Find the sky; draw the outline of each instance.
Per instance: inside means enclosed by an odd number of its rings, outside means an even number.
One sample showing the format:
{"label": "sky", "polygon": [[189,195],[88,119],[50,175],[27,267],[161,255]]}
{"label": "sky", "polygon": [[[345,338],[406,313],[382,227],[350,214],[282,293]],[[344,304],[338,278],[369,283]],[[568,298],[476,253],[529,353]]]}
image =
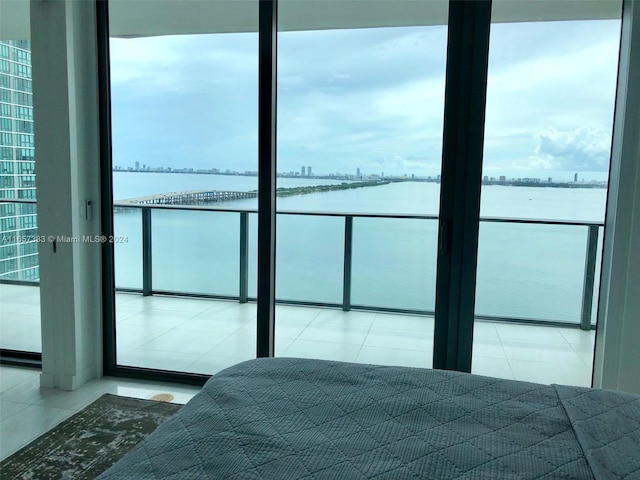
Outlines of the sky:
{"label": "sky", "polygon": [[[316,174],[342,173],[355,174],[358,168],[365,174],[434,176],[440,173],[447,36],[446,26],[281,32],[278,37],[278,172],[300,171],[301,166],[311,166]],[[606,180],[609,163],[620,29],[619,20],[519,23],[493,24],[491,28],[483,175],[491,176],[552,178],[556,180],[572,180],[575,172],[583,179]],[[136,161],[154,167],[257,171],[257,108],[258,40],[256,32],[117,39],[111,41],[113,148],[114,166],[133,167]]]}

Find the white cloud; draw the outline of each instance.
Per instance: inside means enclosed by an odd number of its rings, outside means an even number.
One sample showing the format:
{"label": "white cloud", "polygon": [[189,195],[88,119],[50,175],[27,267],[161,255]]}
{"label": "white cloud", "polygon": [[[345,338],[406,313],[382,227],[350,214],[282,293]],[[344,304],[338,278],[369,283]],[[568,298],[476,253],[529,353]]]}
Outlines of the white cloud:
{"label": "white cloud", "polygon": [[531,158],[531,165],[543,169],[587,171],[606,171],[609,167],[611,140],[611,133],[603,130],[583,127],[572,131],[560,131],[550,128],[545,131],[538,132],[537,137],[538,144],[535,153]]}

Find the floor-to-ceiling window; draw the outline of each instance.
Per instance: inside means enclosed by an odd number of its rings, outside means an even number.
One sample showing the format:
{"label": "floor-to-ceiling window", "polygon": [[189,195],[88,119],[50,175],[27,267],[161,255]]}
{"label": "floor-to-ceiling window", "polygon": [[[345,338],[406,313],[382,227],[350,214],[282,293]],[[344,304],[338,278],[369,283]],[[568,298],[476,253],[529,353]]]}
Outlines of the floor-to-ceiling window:
{"label": "floor-to-ceiling window", "polygon": [[433,325],[443,114],[447,40],[447,3],[411,2],[403,14],[393,17],[397,7],[393,2],[351,4],[336,2],[323,3],[281,2],[278,13],[278,112],[277,159],[278,165],[276,299],[286,301],[327,305],[323,308],[308,308],[279,304],[275,312],[276,355],[429,367],[432,363]]}
{"label": "floor-to-ceiling window", "polygon": [[[514,13],[511,2],[494,1],[492,14],[479,245],[472,371],[532,381],[566,383],[586,386],[590,384],[595,334],[595,304],[597,297],[600,259],[609,167],[620,33],[621,2],[604,3],[606,18],[594,18],[594,4],[576,2],[569,13],[540,6],[541,21],[508,22]],[[548,328],[536,329],[525,323],[547,324]],[[482,323],[479,318],[504,321]]]}
{"label": "floor-to-ceiling window", "polygon": [[[478,265],[472,369],[476,373],[553,382],[557,377],[529,375],[534,347],[555,348],[552,336],[588,372],[593,336],[574,327],[591,327],[592,315],[581,324],[581,315],[596,296],[585,288],[596,274],[600,217],[583,196],[604,194],[598,180],[606,180],[606,167],[582,183],[589,160],[600,161],[610,139],[612,101],[619,30],[619,5],[582,11],[563,7],[549,15],[543,2],[495,2],[490,49],[472,44],[451,48],[447,2],[359,3],[282,1],[278,5],[276,285],[275,354],[279,355],[431,367],[436,286],[457,289]],[[140,4],[116,2],[111,6],[111,84],[115,253],[117,365],[208,374],[234,362],[256,356],[255,299],[257,295],[257,184],[260,174],[257,161],[258,5],[203,2],[195,10],[181,11],[171,2]],[[479,242],[463,243],[454,277],[436,279],[437,255],[447,256],[446,244],[461,244],[458,226],[438,220],[442,197],[443,165],[483,167]],[[446,119],[455,118],[476,142],[484,127],[484,95],[475,94],[475,116],[465,117],[465,104],[445,107],[445,75],[464,77],[455,56],[490,54],[484,162],[481,149],[468,159],[443,148]],[[604,33],[575,43],[576,24],[611,28],[604,46]],[[447,333],[448,349],[469,349],[453,329]],[[469,25],[458,6],[455,34],[463,37]],[[469,326],[473,320],[473,293],[456,299],[471,306]],[[582,370],[565,383],[589,384]],[[584,70],[570,67],[568,60],[588,59]],[[581,162],[585,170],[565,181],[564,176]],[[464,212],[472,200],[465,197],[453,214]],[[474,84],[486,84],[481,72],[472,72]],[[473,181],[456,174],[448,182]],[[464,264],[469,247],[474,261]],[[449,123],[449,141],[457,135]],[[549,355],[549,364],[563,361]]]}
{"label": "floor-to-ceiling window", "polygon": [[31,72],[31,51],[29,39],[0,39],[0,348],[7,354],[18,352],[41,353],[38,245],[42,239],[38,236],[36,206],[36,170],[33,119],[33,106]]}
{"label": "floor-to-ceiling window", "polygon": [[[249,243],[249,224],[254,224],[257,205],[257,2],[242,2],[234,5],[217,2],[197,2],[186,9],[175,2],[111,2],[110,7],[110,40],[113,214],[115,239],[116,335],[116,365],[121,366],[210,374],[245,359],[255,357],[255,303],[247,303],[250,251],[255,249],[255,242]],[[146,20],[130,22],[138,14]]]}

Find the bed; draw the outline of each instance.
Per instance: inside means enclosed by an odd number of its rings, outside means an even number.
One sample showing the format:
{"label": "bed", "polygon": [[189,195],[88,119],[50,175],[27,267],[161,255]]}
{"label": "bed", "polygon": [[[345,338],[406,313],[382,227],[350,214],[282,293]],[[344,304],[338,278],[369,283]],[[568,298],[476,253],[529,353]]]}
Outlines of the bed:
{"label": "bed", "polygon": [[246,361],[214,375],[192,400],[98,479],[192,479],[522,479],[564,478],[569,479],[640,479],[640,396],[612,391],[554,385],[550,386],[448,371],[287,358],[275,358]]}

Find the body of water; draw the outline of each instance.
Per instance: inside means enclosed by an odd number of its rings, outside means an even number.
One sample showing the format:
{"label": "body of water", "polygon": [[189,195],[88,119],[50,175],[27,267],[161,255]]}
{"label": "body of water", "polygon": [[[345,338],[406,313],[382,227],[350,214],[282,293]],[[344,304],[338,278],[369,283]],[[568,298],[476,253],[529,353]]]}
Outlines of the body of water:
{"label": "body of water", "polygon": [[[580,315],[588,227],[481,222],[479,239],[476,314],[578,322]],[[421,219],[355,217],[353,225],[352,297],[353,305],[430,310],[434,309],[437,241],[437,220]],[[240,214],[235,212],[158,211],[152,213],[153,289],[160,290],[237,296],[239,290]],[[345,217],[280,214],[277,219],[277,298],[282,299],[334,303],[342,303]],[[437,214],[439,205],[439,183],[405,182],[379,186],[295,196],[278,199],[278,211],[351,213],[356,214]],[[554,220],[603,221],[606,196],[604,189],[485,186],[482,192],[481,216]],[[257,177],[123,172],[114,174],[114,198],[123,199],[159,193],[192,190],[220,190],[247,191],[257,189]],[[142,288],[141,215],[139,208],[115,214],[116,234],[128,237],[130,242],[116,245],[116,280],[119,287]],[[256,295],[257,215],[249,214],[250,296]],[[338,183],[342,182],[299,178],[280,178],[277,185],[284,187]],[[257,198],[216,204],[225,209],[257,209]]]}

